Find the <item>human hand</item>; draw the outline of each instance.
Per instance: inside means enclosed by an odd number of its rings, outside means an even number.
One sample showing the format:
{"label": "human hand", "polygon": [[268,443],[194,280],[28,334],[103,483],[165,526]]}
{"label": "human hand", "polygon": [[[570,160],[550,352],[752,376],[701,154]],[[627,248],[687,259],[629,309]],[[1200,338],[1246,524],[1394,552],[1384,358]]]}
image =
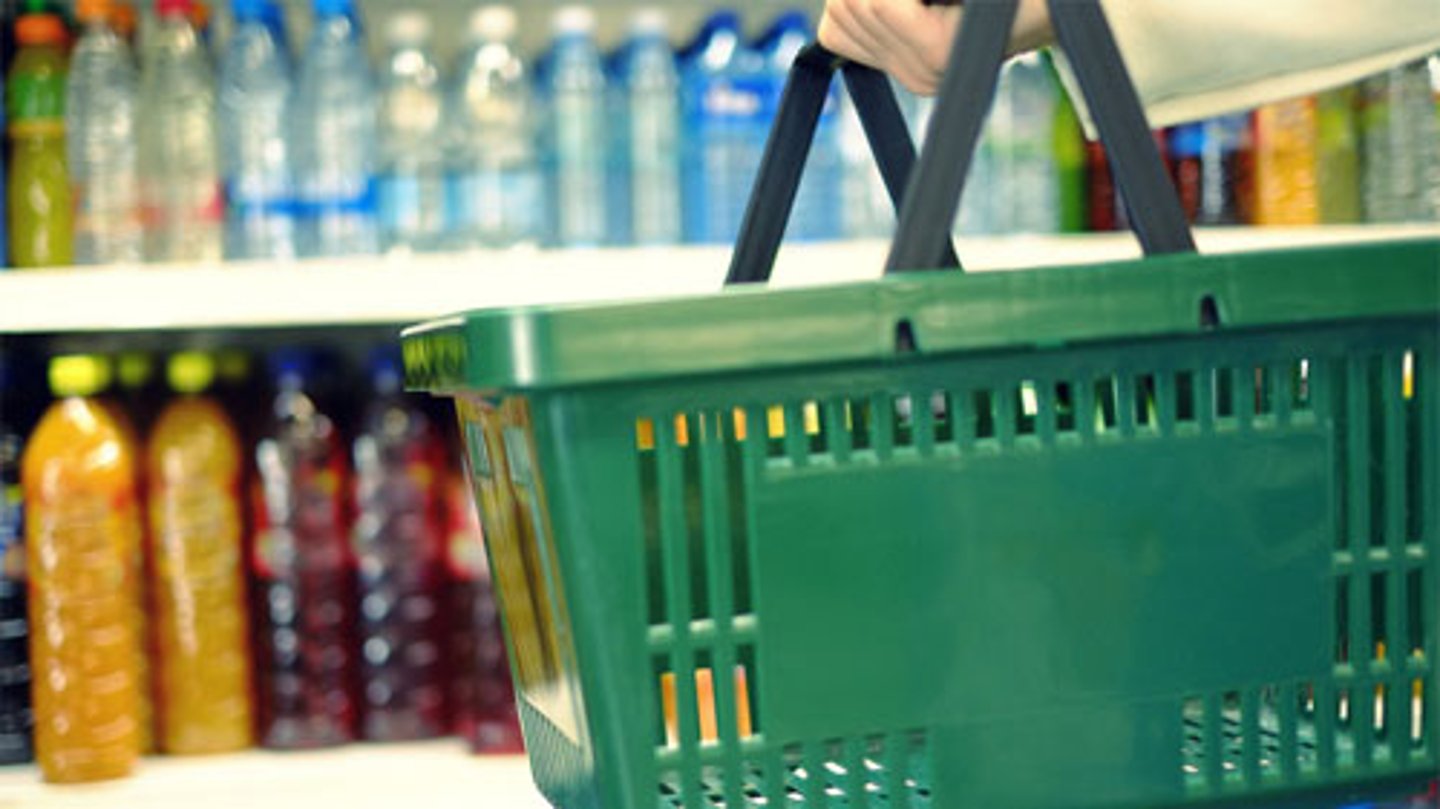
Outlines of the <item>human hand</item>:
{"label": "human hand", "polygon": [[[827,0],[818,33],[820,43],[837,54],[872,66],[892,75],[911,91],[925,95],[934,95],[946,66],[963,9],[958,6],[926,6],[919,0]],[[1049,44],[1055,38],[1050,23],[1047,0],[1020,0],[1016,19],[1008,46],[1008,53],[1020,53]]]}

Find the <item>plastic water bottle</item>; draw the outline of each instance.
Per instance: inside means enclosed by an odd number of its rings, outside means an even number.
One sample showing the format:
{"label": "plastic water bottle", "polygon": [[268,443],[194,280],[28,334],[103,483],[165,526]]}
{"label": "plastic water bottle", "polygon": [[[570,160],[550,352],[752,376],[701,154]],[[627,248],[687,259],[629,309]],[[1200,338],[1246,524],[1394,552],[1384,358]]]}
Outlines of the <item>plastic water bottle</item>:
{"label": "plastic water bottle", "polygon": [[291,58],[284,40],[277,37],[272,3],[267,0],[233,0],[235,26],[220,68],[219,107],[222,169],[226,198],[224,252],[228,259],[290,259],[296,256],[296,226],[294,210],[294,181],[286,130],[293,85]]}
{"label": "plastic water bottle", "polygon": [[762,153],[763,141],[757,135],[767,129],[766,98],[769,84],[758,56],[742,39],[739,16],[733,11],[718,11],[707,20],[696,38],[681,54],[682,142],[682,179],[684,234],[687,242],[734,243]]}
{"label": "plastic water bottle", "polygon": [[994,231],[1004,233],[1058,232],[1061,225],[1059,175],[1053,141],[1059,86],[1040,54],[1031,54],[1009,62],[1002,76],[989,124],[995,174],[986,190],[992,203]]}
{"label": "plastic water bottle", "polygon": [[[23,499],[20,486],[21,437],[6,424],[0,421],[0,765],[28,761],[32,756],[32,717],[30,707],[30,669],[28,665],[26,591],[23,534]],[[0,395],[8,405],[10,393],[18,386],[12,385],[4,359],[0,357]]]}
{"label": "plastic water bottle", "polygon": [[353,692],[355,657],[353,649],[354,602],[353,559],[345,520],[346,456],[337,426],[313,395],[315,357],[301,352],[283,350],[270,357],[270,368],[275,391],[269,422],[255,446],[254,542],[251,560],[258,730],[261,745],[279,750],[336,745],[354,739],[357,707]]}
{"label": "plastic water bottle", "polygon": [[372,740],[403,740],[433,737],[445,732],[445,684],[440,635],[442,557],[444,542],[443,502],[444,450],[437,428],[413,398],[401,393],[402,376],[398,352],[381,348],[372,356],[370,368],[372,397],[352,446],[355,517],[351,542],[357,556],[363,737]]}
{"label": "plastic water bottle", "polygon": [[460,248],[499,247],[535,241],[541,233],[541,180],[534,141],[536,109],[530,86],[530,72],[513,45],[517,24],[515,12],[509,6],[491,6],[477,9],[469,19],[469,43],[460,60],[446,98],[446,226],[451,242]]}
{"label": "plastic water bottle", "polygon": [[215,91],[208,51],[191,22],[192,0],[157,0],[156,8],[159,18],[142,70],[139,125],[139,167],[142,213],[145,226],[145,257],[151,261],[217,261],[222,255],[223,198],[219,178],[219,152],[216,132]]}
{"label": "plastic water bottle", "polygon": [[1362,205],[1366,221],[1374,222],[1432,221],[1440,216],[1440,200],[1436,199],[1440,178],[1440,122],[1435,111],[1428,67],[1424,59],[1390,70],[1364,82],[1361,121],[1363,152]]}
{"label": "plastic water bottle", "polygon": [[617,222],[613,239],[621,244],[658,245],[677,244],[681,240],[679,126],[679,79],[675,55],[668,42],[668,19],[663,11],[653,8],[638,10],[631,20],[629,38],[617,58],[616,81],[611,94],[619,101],[612,141],[616,146],[614,186],[620,190],[618,204],[612,210]]}
{"label": "plastic water bottle", "polygon": [[[844,236],[853,239],[880,238],[893,233],[895,214],[876,161],[867,140],[853,100],[847,90],[841,92],[838,128],[843,174],[841,197],[842,219]],[[904,115],[914,106],[915,97],[896,83],[892,83],[897,101]]]}
{"label": "plastic water bottle", "polygon": [[606,171],[605,78],[601,55],[595,40],[596,17],[589,7],[569,6],[557,9],[552,21],[555,39],[541,75],[548,115],[541,133],[545,141],[548,228],[545,241],[554,246],[597,246],[606,240]]}
{"label": "plastic water bottle", "polygon": [[142,232],[137,183],[137,75],[129,45],[111,26],[112,3],[107,0],[83,0],[76,5],[77,16],[85,28],[73,52],[67,86],[66,129],[74,215],[74,261],[84,265],[140,262],[142,253]]}
{"label": "plastic water bottle", "polygon": [[[843,216],[841,207],[843,182],[843,162],[841,154],[839,82],[832,82],[831,89],[820,115],[786,232],[788,238],[801,241],[836,239],[843,234]],[[761,119],[751,119],[756,126],[754,136],[762,150],[795,58],[803,47],[815,38],[808,16],[803,12],[791,11],[780,15],[754,46],[763,59],[767,89]]]}
{"label": "plastic water bottle", "polygon": [[374,79],[359,32],[353,0],[315,0],[315,24],[303,59],[291,115],[291,143],[298,195],[299,223],[297,245],[301,256],[369,255],[379,252],[376,179],[378,163],[377,134],[377,96]]}
{"label": "plastic water bottle", "polygon": [[388,250],[422,250],[438,248],[444,229],[444,184],[442,151],[438,148],[443,110],[440,72],[431,51],[432,30],[429,19],[418,11],[397,12],[387,22],[385,33],[388,47],[380,94],[380,135],[379,210],[383,246]]}

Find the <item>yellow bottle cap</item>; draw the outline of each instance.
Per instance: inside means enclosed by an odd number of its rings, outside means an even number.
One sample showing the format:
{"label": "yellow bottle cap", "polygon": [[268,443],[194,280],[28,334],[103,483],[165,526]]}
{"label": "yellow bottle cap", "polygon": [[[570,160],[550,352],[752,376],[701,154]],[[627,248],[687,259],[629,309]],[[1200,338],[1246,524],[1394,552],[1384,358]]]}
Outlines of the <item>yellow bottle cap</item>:
{"label": "yellow bottle cap", "polygon": [[154,373],[155,362],[149,354],[131,351],[120,354],[116,360],[118,380],[121,386],[128,389],[134,389],[143,387],[149,382]]}
{"label": "yellow bottle cap", "polygon": [[237,384],[242,383],[250,376],[252,364],[250,355],[245,351],[238,349],[226,349],[220,351],[216,356],[215,361],[217,377],[231,384]]}
{"label": "yellow bottle cap", "polygon": [[62,355],[52,358],[49,368],[49,380],[52,393],[57,397],[93,396],[109,388],[113,379],[111,364],[107,359],[98,355]]}
{"label": "yellow bottle cap", "polygon": [[214,382],[216,371],[216,364],[214,359],[209,353],[190,351],[175,354],[170,358],[167,370],[168,381],[172,389],[182,394],[198,394],[209,388]]}

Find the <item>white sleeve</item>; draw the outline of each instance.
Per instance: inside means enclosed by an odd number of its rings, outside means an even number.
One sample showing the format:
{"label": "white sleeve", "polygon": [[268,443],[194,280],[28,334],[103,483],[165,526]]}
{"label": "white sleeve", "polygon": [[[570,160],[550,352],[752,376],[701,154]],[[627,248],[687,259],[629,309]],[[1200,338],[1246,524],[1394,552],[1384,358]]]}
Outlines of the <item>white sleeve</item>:
{"label": "white sleeve", "polygon": [[[1103,0],[1102,5],[1152,126],[1160,127],[1235,111],[1344,84],[1440,50],[1440,0]],[[1063,54],[1057,54],[1062,76],[1088,125],[1088,117]]]}

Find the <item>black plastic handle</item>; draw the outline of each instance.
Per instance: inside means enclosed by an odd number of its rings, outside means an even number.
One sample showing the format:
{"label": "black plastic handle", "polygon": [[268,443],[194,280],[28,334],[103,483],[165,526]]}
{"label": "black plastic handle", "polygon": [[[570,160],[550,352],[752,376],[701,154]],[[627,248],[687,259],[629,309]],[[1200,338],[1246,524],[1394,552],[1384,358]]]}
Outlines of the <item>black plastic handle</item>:
{"label": "black plastic handle", "polygon": [[[919,161],[886,78],[872,70],[843,60],[817,45],[805,49],[797,59],[786,86],[742,224],[726,283],[760,282],[769,278],[834,70],[842,69],[892,201],[901,200],[895,237],[885,265],[885,273],[958,267],[950,235],[968,172],[994,94],[1019,0],[967,0]],[[1097,0],[1047,0],[1059,45],[1067,53],[1090,109],[1140,244],[1147,255],[1195,250],[1193,239],[1175,190],[1169,180],[1132,83]],[[930,5],[953,5],[957,0],[937,0]]]}
{"label": "black plastic handle", "polygon": [[[916,160],[915,147],[888,78],[877,70],[841,58],[816,43],[803,48],[793,65],[768,137],[755,183],[748,201],[725,283],[730,284],[764,282],[770,275],[793,205],[806,159],[836,70],[841,70],[893,206],[900,210],[906,184]],[[938,262],[944,267],[959,268],[952,246],[946,245]]]}

